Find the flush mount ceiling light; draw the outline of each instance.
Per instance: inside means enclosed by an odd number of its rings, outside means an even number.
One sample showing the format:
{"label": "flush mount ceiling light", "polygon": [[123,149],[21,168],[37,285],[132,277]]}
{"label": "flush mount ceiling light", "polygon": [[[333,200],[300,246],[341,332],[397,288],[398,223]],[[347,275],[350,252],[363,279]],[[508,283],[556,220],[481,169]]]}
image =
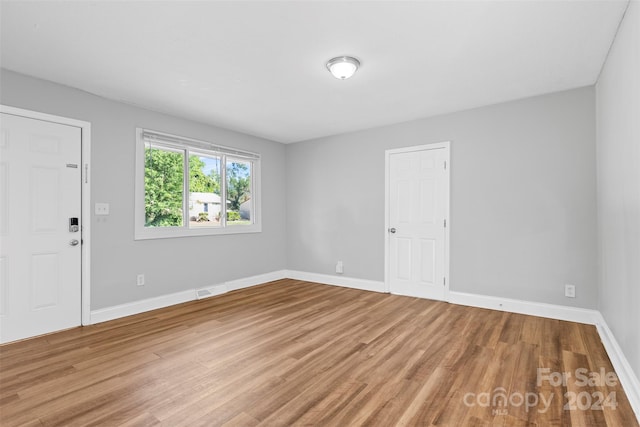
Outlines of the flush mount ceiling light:
{"label": "flush mount ceiling light", "polygon": [[336,57],[328,61],[326,65],[331,74],[338,79],[344,80],[350,78],[356,72],[360,65],[359,60],[353,57],[347,56],[339,56],[341,57]]}

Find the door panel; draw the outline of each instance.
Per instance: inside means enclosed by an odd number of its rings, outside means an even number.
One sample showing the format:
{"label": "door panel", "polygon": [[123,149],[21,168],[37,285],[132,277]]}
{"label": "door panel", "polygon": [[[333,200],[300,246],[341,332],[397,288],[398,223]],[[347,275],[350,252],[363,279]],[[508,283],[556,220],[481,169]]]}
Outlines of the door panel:
{"label": "door panel", "polygon": [[420,280],[422,283],[435,284],[436,280],[435,278],[436,272],[435,260],[437,259],[436,248],[436,240],[432,239],[420,239],[420,250],[419,259],[416,261],[421,263],[420,268],[421,275]]}
{"label": "door panel", "polygon": [[420,203],[420,221],[424,224],[435,224],[437,214],[436,209],[436,191],[435,187],[436,183],[434,179],[429,179],[420,181],[420,193],[419,197]]}
{"label": "door panel", "polygon": [[389,154],[389,199],[388,214],[390,230],[395,231],[388,234],[388,249],[389,286],[392,293],[435,299],[444,299],[445,291],[444,279],[446,262],[445,227],[444,221],[448,210],[446,205],[448,200],[448,178],[445,162],[448,157],[448,149],[443,148],[425,149],[393,153]]}
{"label": "door panel", "polygon": [[31,308],[32,311],[50,307],[54,307],[58,305],[58,294],[60,293],[59,268],[59,258],[57,253],[47,253],[45,254],[32,254],[30,266],[31,282],[30,294]]}
{"label": "door panel", "polygon": [[31,201],[28,213],[31,218],[32,229],[33,233],[54,233],[56,230],[56,224],[58,220],[59,204],[59,191],[60,183],[58,170],[54,168],[49,168],[40,166],[36,166],[31,168],[31,189],[30,193]]}
{"label": "door panel", "polygon": [[396,259],[397,267],[397,271],[396,275],[398,279],[405,280],[410,280],[412,275],[412,243],[411,239],[405,238],[397,238],[396,242],[397,248],[397,255]]}
{"label": "door panel", "polygon": [[0,237],[2,239],[0,261],[0,342],[7,342],[81,325],[81,245],[71,245],[72,240],[81,241],[81,232],[70,232],[68,218],[77,217],[81,228],[81,128],[1,113],[0,174]]}

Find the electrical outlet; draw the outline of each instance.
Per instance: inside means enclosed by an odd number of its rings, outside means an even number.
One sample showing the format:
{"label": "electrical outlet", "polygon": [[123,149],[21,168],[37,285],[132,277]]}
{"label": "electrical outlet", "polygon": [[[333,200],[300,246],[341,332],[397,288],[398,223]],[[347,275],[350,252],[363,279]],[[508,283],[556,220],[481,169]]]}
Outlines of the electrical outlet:
{"label": "electrical outlet", "polygon": [[336,270],[335,268],[336,273],[341,274],[343,274],[343,263],[342,261],[338,261],[336,264]]}
{"label": "electrical outlet", "polygon": [[565,284],[565,297],[574,298],[575,298],[575,286],[570,284]]}
{"label": "electrical outlet", "polygon": [[110,211],[110,207],[109,203],[95,203],[95,215],[104,216],[109,215]]}
{"label": "electrical outlet", "polygon": [[144,286],[145,284],[145,275],[143,274],[138,274],[137,277],[137,286]]}

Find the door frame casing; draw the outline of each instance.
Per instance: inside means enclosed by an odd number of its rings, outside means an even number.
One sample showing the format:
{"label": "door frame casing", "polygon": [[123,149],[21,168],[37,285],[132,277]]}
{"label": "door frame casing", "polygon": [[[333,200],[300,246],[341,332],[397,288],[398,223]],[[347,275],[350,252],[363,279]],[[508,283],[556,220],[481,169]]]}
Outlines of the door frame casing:
{"label": "door frame casing", "polygon": [[391,226],[390,223],[390,163],[391,155],[396,154],[436,149],[444,149],[446,165],[445,172],[445,179],[447,183],[447,189],[445,197],[444,215],[446,222],[446,226],[444,232],[444,275],[446,282],[444,286],[444,294],[443,301],[449,301],[450,279],[450,231],[451,227],[450,214],[450,201],[451,183],[450,174],[451,168],[450,141],[444,141],[442,142],[385,150],[385,228],[384,226],[385,272],[384,287],[386,293],[390,293],[390,236],[388,231]]}
{"label": "door frame casing", "polygon": [[91,276],[90,272],[91,222],[90,166],[91,152],[91,123],[84,121],[44,113],[0,104],[0,113],[4,113],[17,116],[80,128],[81,132],[81,162],[82,166],[81,177],[82,181],[81,186],[81,204],[82,226],[81,237],[82,241],[81,260],[81,322],[82,326],[91,324],[90,294],[91,288],[90,284]]}

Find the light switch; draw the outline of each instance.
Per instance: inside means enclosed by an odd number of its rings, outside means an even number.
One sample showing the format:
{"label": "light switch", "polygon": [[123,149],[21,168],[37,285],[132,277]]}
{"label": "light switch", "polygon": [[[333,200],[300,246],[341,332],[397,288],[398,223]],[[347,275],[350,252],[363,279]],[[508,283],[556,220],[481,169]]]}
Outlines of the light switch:
{"label": "light switch", "polygon": [[108,203],[96,203],[95,206],[95,215],[109,215],[109,211],[110,207]]}

